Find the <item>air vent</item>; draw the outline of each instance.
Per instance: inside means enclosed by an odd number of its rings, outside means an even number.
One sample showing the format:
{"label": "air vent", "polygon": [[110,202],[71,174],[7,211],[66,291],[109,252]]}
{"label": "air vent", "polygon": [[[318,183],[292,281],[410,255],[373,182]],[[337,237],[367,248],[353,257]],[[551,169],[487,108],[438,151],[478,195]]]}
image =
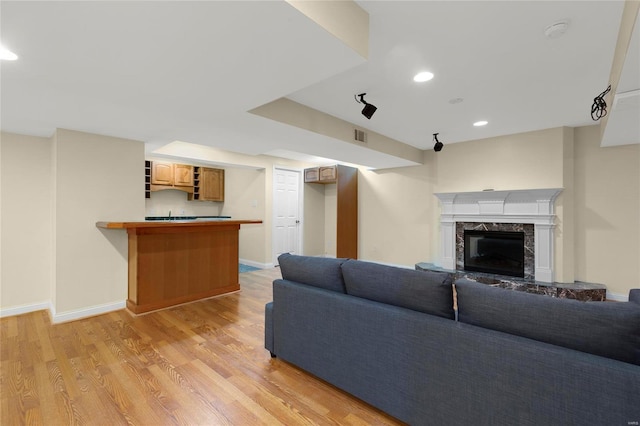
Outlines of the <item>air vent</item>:
{"label": "air vent", "polygon": [[354,130],[354,138],[355,140],[363,143],[367,143],[367,134],[363,130],[355,129]]}

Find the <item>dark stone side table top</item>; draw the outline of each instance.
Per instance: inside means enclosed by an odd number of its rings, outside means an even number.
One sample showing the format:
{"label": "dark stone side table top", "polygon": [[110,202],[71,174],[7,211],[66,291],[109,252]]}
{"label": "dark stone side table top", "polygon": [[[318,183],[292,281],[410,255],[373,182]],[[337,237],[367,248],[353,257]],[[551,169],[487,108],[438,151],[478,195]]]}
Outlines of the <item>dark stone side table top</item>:
{"label": "dark stone side table top", "polygon": [[447,270],[430,263],[420,262],[415,265],[415,269],[421,271],[429,271],[444,272],[452,274],[455,280],[460,278],[464,278],[491,286],[554,297],[573,299],[583,301],[606,301],[606,286],[602,284],[577,281],[573,283],[550,283],[492,274],[483,273],[458,270]]}

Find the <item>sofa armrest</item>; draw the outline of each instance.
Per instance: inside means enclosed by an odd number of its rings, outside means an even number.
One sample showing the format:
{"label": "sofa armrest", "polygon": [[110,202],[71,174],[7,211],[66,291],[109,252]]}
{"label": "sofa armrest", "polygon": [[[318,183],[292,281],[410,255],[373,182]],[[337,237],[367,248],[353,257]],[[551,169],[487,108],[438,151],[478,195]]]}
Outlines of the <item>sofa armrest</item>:
{"label": "sofa armrest", "polygon": [[270,352],[272,357],[275,357],[274,346],[273,320],[273,302],[270,302],[265,305],[265,348]]}
{"label": "sofa armrest", "polygon": [[640,289],[631,289],[629,292],[629,302],[633,302],[640,305]]}

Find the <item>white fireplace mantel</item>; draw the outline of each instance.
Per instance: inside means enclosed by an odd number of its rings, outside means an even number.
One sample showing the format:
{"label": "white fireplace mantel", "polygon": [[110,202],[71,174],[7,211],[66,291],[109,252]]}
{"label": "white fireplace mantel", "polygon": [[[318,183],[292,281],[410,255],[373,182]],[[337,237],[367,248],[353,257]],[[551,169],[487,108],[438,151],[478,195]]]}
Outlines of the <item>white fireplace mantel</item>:
{"label": "white fireplace mantel", "polygon": [[553,247],[554,243],[553,232],[555,222],[554,201],[562,189],[558,188],[542,189],[441,193],[434,194],[441,202],[441,241],[440,266],[446,269],[456,270],[455,222],[521,223],[534,225],[535,255],[535,277],[536,281],[550,282],[554,281],[553,266]]}

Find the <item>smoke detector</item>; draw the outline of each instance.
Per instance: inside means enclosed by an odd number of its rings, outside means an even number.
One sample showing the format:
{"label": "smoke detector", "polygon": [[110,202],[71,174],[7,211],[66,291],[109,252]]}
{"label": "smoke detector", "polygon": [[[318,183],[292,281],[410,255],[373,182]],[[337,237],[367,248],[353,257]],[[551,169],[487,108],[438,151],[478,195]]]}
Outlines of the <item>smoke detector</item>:
{"label": "smoke detector", "polygon": [[544,33],[547,38],[554,39],[560,38],[567,30],[569,26],[569,20],[563,20],[557,22],[550,25],[546,28]]}

